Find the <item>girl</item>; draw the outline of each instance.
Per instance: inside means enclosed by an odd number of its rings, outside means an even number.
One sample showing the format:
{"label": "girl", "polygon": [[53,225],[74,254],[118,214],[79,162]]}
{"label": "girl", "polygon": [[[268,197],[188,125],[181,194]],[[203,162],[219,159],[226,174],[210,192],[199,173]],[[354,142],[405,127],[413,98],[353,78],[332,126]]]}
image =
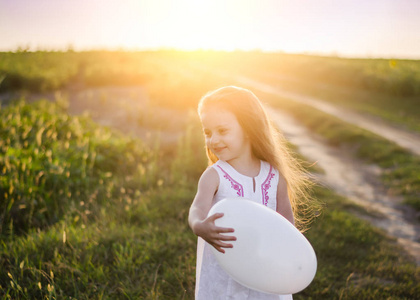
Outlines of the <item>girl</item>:
{"label": "girl", "polygon": [[263,204],[281,214],[293,224],[297,221],[296,208],[300,205],[296,199],[305,199],[305,189],[308,184],[307,177],[295,159],[289,154],[284,140],[274,128],[258,98],[249,90],[232,86],[218,89],[207,94],[200,101],[198,111],[204,131],[209,166],[199,180],[197,192],[189,212],[189,225],[198,237],[197,255],[196,286],[196,300],[233,299],[292,299],[291,295],[275,295],[255,291],[243,286],[232,279],[218,264],[209,247],[213,247],[224,254],[224,248],[233,248],[232,242],[237,238],[223,234],[234,232],[235,229],[216,227],[214,221],[224,215],[219,213],[206,217],[210,209],[217,201],[227,197],[244,197]]}

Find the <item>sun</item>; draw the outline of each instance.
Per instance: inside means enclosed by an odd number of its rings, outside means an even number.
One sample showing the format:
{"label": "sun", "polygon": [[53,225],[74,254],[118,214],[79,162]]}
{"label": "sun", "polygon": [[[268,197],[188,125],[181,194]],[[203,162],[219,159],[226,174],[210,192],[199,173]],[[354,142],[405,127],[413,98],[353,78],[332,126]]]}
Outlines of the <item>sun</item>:
{"label": "sun", "polygon": [[166,6],[160,6],[159,10],[155,11],[155,17],[157,21],[154,30],[156,35],[156,39],[160,39],[166,45],[173,48],[185,50],[207,49],[222,50],[232,50],[238,48],[243,48],[250,44],[246,39],[246,35],[251,28],[251,12],[249,6],[240,5],[242,1],[225,1],[215,0],[211,1],[199,0],[178,0],[169,2],[168,1]]}

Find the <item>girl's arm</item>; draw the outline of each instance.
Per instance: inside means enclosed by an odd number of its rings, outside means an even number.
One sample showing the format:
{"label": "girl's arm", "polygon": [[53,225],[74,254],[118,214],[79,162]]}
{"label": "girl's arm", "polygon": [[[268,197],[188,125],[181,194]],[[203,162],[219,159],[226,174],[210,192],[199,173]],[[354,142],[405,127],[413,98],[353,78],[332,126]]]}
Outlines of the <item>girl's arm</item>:
{"label": "girl's arm", "polygon": [[294,218],[292,209],[288,195],[287,188],[287,183],[284,177],[279,173],[279,181],[277,191],[277,204],[276,211],[279,213],[288,220],[294,225]]}
{"label": "girl's arm", "polygon": [[220,252],[224,253],[226,251],[222,248],[232,248],[234,245],[225,243],[224,241],[233,241],[237,239],[233,236],[222,235],[222,233],[228,233],[235,231],[231,228],[227,228],[217,227],[214,223],[216,219],[220,218],[224,215],[221,213],[217,213],[207,217],[207,215],[212,205],[213,197],[217,190],[219,183],[219,178],[217,172],[212,168],[208,168],[202,175],[199,181],[197,193],[191,206],[189,211],[188,222],[194,234],[201,237]]}

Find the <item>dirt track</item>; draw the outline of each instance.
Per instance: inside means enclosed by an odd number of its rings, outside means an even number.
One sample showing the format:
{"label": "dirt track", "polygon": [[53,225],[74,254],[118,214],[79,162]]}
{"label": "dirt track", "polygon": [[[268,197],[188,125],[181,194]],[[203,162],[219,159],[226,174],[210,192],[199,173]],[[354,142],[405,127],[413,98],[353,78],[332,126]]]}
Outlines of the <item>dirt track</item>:
{"label": "dirt track", "polygon": [[344,149],[335,148],[327,145],[322,138],[313,134],[291,117],[277,110],[268,108],[269,113],[281,129],[289,141],[298,147],[300,153],[304,155],[307,159],[321,167],[326,173],[316,175],[317,181],[365,208],[368,214],[357,214],[362,218],[367,220],[377,227],[381,228],[396,239],[415,259],[420,266],[420,224],[416,220],[415,211],[409,207],[402,204],[402,198],[389,195],[380,181],[381,169],[373,165],[365,165]]}

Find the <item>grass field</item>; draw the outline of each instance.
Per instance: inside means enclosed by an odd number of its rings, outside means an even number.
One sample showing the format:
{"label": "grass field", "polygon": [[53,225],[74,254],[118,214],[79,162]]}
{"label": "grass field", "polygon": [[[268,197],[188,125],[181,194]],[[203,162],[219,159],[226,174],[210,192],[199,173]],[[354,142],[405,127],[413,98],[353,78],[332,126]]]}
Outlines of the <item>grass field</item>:
{"label": "grass field", "polygon": [[[77,88],[101,84],[139,84],[145,86],[154,105],[185,111],[186,126],[181,128],[182,136],[176,145],[165,145],[157,138],[151,145],[108,128],[99,127],[86,116],[68,116],[65,102],[52,103],[43,101],[28,104],[23,101],[12,102],[0,109],[0,197],[1,201],[0,238],[0,293],[1,299],[193,299],[195,275],[195,238],[187,224],[188,210],[195,193],[198,178],[206,165],[200,126],[194,113],[188,112],[206,91],[229,82],[206,72],[196,73],[186,65],[186,53],[140,54],[127,53],[81,53],[38,53],[46,62],[51,59],[50,72],[58,72],[64,60],[83,58],[82,68],[68,67],[68,75],[63,74],[60,85]],[[315,219],[306,233],[318,256],[318,271],[313,283],[301,293],[295,295],[294,299],[415,299],[420,293],[420,269],[394,240],[351,213],[366,214],[363,209],[322,187],[316,187],[312,193],[324,204],[321,215]],[[388,167],[407,164],[417,159],[389,146],[386,142],[365,133],[358,133],[334,120],[334,126],[317,126],[324,117],[302,108],[297,110],[290,102],[285,109],[314,117],[308,126],[321,133],[321,129],[334,127],[337,132],[329,132],[333,143],[358,142],[360,154],[379,143],[384,151],[379,157],[365,158]],[[22,64],[22,71],[16,71],[23,83],[20,87],[32,91],[24,80],[24,64],[35,64],[36,60],[22,58],[36,53],[9,54]],[[400,194],[409,193],[402,187],[412,184],[410,191],[418,189],[408,170],[392,175],[401,177]],[[46,75],[38,75],[46,81],[45,90],[54,89]],[[101,59],[110,63],[103,66],[103,77],[98,75]],[[8,85],[4,76],[2,88]],[[199,54],[190,63],[196,64]],[[38,91],[38,85],[34,84],[34,91]],[[146,114],[142,118],[155,118]],[[43,69],[39,64],[34,70]],[[10,85],[5,91],[12,92]]]}

